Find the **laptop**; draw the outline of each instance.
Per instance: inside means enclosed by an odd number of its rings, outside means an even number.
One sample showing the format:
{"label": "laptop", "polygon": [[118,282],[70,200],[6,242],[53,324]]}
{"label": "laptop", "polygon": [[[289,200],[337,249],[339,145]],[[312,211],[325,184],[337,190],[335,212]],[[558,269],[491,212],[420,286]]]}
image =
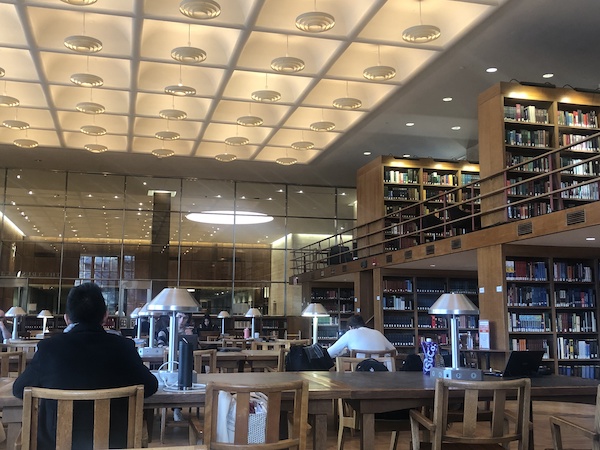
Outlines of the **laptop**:
{"label": "laptop", "polygon": [[518,378],[536,376],[540,367],[544,353],[544,351],[538,350],[533,351],[512,351],[509,356],[507,363],[503,371],[484,371],[483,374],[507,378]]}

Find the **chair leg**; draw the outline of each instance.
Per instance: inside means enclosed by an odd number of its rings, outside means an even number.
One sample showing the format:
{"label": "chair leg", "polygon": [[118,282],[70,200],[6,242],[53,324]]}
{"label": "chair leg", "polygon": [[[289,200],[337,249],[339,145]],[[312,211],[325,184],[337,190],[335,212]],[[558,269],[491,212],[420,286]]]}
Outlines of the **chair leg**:
{"label": "chair leg", "polygon": [[392,431],[390,441],[390,450],[396,450],[399,440],[399,432],[397,431]]}
{"label": "chair leg", "polygon": [[562,442],[561,431],[559,426],[551,422],[550,421],[550,426],[554,450],[562,450]]}
{"label": "chair leg", "polygon": [[163,408],[161,409],[160,430],[160,440],[161,444],[164,444],[164,441],[166,424],[167,416],[166,418],[167,412],[167,408]]}
{"label": "chair leg", "polygon": [[344,427],[343,422],[341,419],[339,425],[338,430],[337,449],[337,450],[341,450],[343,449],[344,435]]}

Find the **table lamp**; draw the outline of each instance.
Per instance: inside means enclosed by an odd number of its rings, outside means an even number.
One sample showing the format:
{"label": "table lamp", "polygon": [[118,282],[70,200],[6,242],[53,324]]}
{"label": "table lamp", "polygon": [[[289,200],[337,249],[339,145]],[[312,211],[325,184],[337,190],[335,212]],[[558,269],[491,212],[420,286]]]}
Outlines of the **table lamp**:
{"label": "table lamp", "polygon": [[322,304],[318,303],[310,303],[305,309],[302,313],[302,317],[312,317],[313,323],[312,341],[315,345],[317,342],[318,320],[319,317],[329,317],[329,314]]}
{"label": "table lamp", "polygon": [[176,345],[178,340],[176,314],[179,312],[186,313],[196,312],[200,310],[200,306],[197,302],[186,289],[176,288],[164,288],[148,305],[149,312],[156,311],[170,313],[169,351],[168,372],[175,372],[174,367],[177,351]]}
{"label": "table lamp", "polygon": [[225,319],[229,317],[230,317],[230,315],[227,311],[223,310],[218,313],[217,318],[220,318],[222,322],[222,327],[221,334],[224,335],[225,335]]}
{"label": "table lamp", "polygon": [[131,312],[130,316],[132,320],[133,319],[136,320],[137,328],[137,339],[141,339],[141,317],[139,313],[141,309],[141,307],[137,307]]}
{"label": "table lamp", "polygon": [[13,317],[14,319],[13,324],[12,337],[13,341],[18,339],[18,324],[20,316],[25,316],[26,312],[19,306],[12,306],[5,314],[6,317]]}
{"label": "table lamp", "polygon": [[431,376],[438,378],[477,380],[483,379],[482,372],[480,369],[466,368],[461,368],[459,362],[459,342],[458,323],[459,315],[479,315],[479,310],[464,294],[448,293],[444,293],[439,297],[429,309],[428,313],[434,315],[450,315],[452,366],[449,368],[433,368],[431,371]]}
{"label": "table lamp", "polygon": [[256,308],[251,308],[246,312],[245,317],[250,317],[251,319],[251,338],[254,338],[255,334],[255,318],[258,317],[262,316],[262,313]]}
{"label": "table lamp", "polygon": [[37,316],[37,318],[41,318],[43,320],[42,333],[43,334],[48,332],[49,331],[47,327],[47,320],[54,317],[52,313],[49,310],[45,309],[41,310]]}

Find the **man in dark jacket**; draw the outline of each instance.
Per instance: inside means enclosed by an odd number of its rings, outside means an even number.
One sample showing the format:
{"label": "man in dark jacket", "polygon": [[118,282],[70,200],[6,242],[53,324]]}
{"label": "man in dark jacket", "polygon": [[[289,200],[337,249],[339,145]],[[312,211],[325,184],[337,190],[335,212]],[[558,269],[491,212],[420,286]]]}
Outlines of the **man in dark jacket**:
{"label": "man in dark jacket", "polygon": [[[65,317],[68,326],[65,333],[40,341],[36,352],[31,362],[15,381],[13,387],[13,394],[19,398],[23,397],[24,388],[28,386],[60,389],[83,390],[112,388],[143,384],[145,398],[151,395],[159,389],[157,379],[143,364],[137,352],[133,341],[124,337],[105,332],[102,325],[107,315],[107,308],[100,288],[91,282],[72,288],[68,295]],[[76,404],[74,415],[72,448],[77,450],[92,449],[93,410],[90,405]],[[56,428],[56,402],[44,401],[39,412],[38,450],[54,449]],[[111,406],[110,448],[126,448],[127,404],[124,399],[118,399]]]}

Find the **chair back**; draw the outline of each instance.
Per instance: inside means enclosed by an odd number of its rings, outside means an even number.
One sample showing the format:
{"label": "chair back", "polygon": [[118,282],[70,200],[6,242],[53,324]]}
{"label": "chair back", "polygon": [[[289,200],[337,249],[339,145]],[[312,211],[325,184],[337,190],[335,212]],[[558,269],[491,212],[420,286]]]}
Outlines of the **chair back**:
{"label": "chair back", "polygon": [[[306,444],[308,409],[308,381],[299,380],[290,382],[263,384],[231,384],[216,382],[211,382],[207,384],[205,416],[204,442],[208,450],[228,450],[242,447],[247,450],[256,449],[281,449],[294,448],[300,450],[306,450]],[[234,426],[233,437],[233,442],[226,443],[217,441],[217,426],[223,426],[223,422],[219,422],[219,418],[223,418],[228,415],[226,411],[219,411],[219,408],[230,407],[233,403],[219,401],[220,392],[224,392],[235,395],[235,412],[228,410],[235,418],[234,425],[228,421],[228,425]],[[251,392],[254,397],[258,392],[266,395],[266,414],[250,414]],[[282,413],[282,401],[292,400],[292,411],[290,427],[287,434],[287,438],[280,436],[280,425],[287,424],[286,415]],[[264,432],[264,443],[249,444],[259,435],[261,439]]]}
{"label": "chair back", "polygon": [[41,399],[56,400],[57,404],[56,429],[56,449],[68,449],[72,448],[74,403],[81,401],[94,401],[93,430],[93,441],[94,448],[109,448],[111,399],[127,398],[128,404],[127,429],[127,447],[141,447],[142,441],[143,422],[142,418],[144,401],[144,389],[143,384],[118,388],[93,390],[66,390],[29,387],[24,388],[22,429],[21,436],[21,450],[36,449],[38,430],[38,412]]}
{"label": "chair back", "polygon": [[369,358],[357,357],[336,357],[336,372],[345,372],[349,371],[352,372],[356,371],[356,367],[362,362],[366,359],[373,359],[383,363],[387,367],[388,371],[392,372],[396,372],[396,362],[395,357],[391,356],[381,356],[377,357]]}
{"label": "chair back", "polygon": [[290,347],[284,347],[279,350],[279,352],[277,370],[279,372],[285,372],[286,370],[286,358],[290,351]]}
{"label": "chair back", "polygon": [[289,347],[289,343],[276,341],[265,342],[261,341],[252,341],[251,346],[251,350],[279,350],[279,349]]}
{"label": "chair back", "polygon": [[376,358],[382,356],[391,356],[395,358],[398,355],[397,350],[359,350],[355,349],[350,351],[350,356],[352,357],[365,359],[368,358]]}
{"label": "chair back", "polygon": [[[481,381],[437,379],[435,388],[434,407],[431,421],[434,427],[431,436],[433,450],[442,449],[442,443],[469,444],[497,444],[508,448],[509,443],[517,441],[519,450],[529,449],[530,399],[531,381],[527,378],[520,379],[493,381]],[[489,422],[478,422],[478,403],[482,401],[491,401],[491,417]],[[419,431],[413,426],[412,437],[418,441]],[[508,400],[511,400],[511,412],[506,409]],[[416,411],[411,411],[411,423],[416,415]],[[448,427],[449,416],[452,417],[453,426]],[[456,423],[457,411],[462,418]],[[516,398],[516,403],[511,399]]]}
{"label": "chair back", "polygon": [[31,360],[34,354],[37,349],[37,345],[40,340],[35,340],[13,341],[12,340],[2,346],[8,351],[23,351],[27,360]]}
{"label": "chair back", "polygon": [[222,341],[222,347],[235,347],[243,349],[250,349],[251,343],[251,341],[243,338],[240,339],[236,338],[224,338]]}
{"label": "chair back", "polygon": [[0,377],[17,376],[21,374],[25,367],[26,363],[26,354],[22,351],[8,351],[6,352],[0,352]]}
{"label": "chair back", "polygon": [[217,349],[209,349],[207,350],[197,350],[193,351],[194,369],[197,373],[217,373]]}

